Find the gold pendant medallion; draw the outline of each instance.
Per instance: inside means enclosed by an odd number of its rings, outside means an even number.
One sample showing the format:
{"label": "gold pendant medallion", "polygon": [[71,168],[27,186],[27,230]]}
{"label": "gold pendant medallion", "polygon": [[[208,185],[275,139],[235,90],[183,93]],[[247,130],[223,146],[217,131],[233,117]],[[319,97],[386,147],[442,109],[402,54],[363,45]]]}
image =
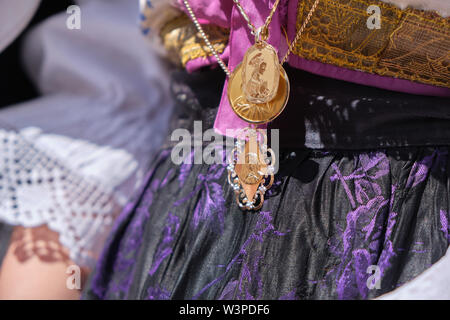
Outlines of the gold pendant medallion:
{"label": "gold pendant medallion", "polygon": [[[289,81],[286,72],[279,62],[277,54],[274,48],[264,41],[258,41],[246,52],[244,59],[234,70],[229,78],[228,89],[228,99],[233,110],[241,119],[252,124],[263,124],[274,120],[284,109],[288,101],[290,89]],[[265,193],[271,186],[274,180],[274,171],[275,155],[272,149],[267,149],[267,136],[263,130],[247,127],[241,131],[237,138],[236,145],[229,159],[228,170],[228,180],[235,192],[238,205],[242,210],[259,210],[263,205]]]}
{"label": "gold pendant medallion", "polygon": [[[318,6],[320,0],[315,0],[307,16],[292,42],[288,45],[288,49],[280,63],[276,50],[265,41],[269,38],[269,26],[281,0],[275,1],[263,25],[257,29],[253,24],[238,0],[233,1],[255,37],[255,44],[247,50],[241,63],[231,73],[209,40],[187,0],[182,0],[197,29],[219,64],[229,78],[228,82],[227,93],[231,109],[243,120],[254,125],[265,124],[279,116],[286,106],[290,92],[290,85],[286,72],[282,66],[287,60]],[[239,207],[245,210],[258,210],[263,206],[265,191],[273,185],[274,177],[275,154],[272,149],[267,149],[267,137],[265,133],[256,127],[247,127],[240,131],[244,133],[243,139],[237,138],[235,147],[228,158],[228,181],[236,193],[236,199]],[[270,157],[266,156],[270,153]]]}
{"label": "gold pendant medallion", "polygon": [[241,85],[244,96],[249,103],[262,104],[271,101],[275,96],[277,94],[279,81],[279,70],[280,66],[277,54],[274,48],[262,40],[251,47],[246,53],[242,62],[242,81]]}
{"label": "gold pendant medallion", "polygon": [[[244,210],[258,210],[263,206],[265,192],[270,188],[274,180],[274,176],[275,154],[271,149],[267,149],[267,136],[262,129],[245,128],[239,134],[235,147],[229,157],[228,172],[228,180],[235,192],[237,202],[240,208]],[[270,153],[270,157],[266,156]]]}
{"label": "gold pendant medallion", "polygon": [[238,65],[231,74],[228,85],[228,98],[232,109],[240,118],[247,122],[254,124],[263,124],[274,120],[284,109],[288,100],[290,88],[288,77],[284,69],[280,64],[275,49],[264,41],[261,41],[252,46],[246,53],[243,62]]}

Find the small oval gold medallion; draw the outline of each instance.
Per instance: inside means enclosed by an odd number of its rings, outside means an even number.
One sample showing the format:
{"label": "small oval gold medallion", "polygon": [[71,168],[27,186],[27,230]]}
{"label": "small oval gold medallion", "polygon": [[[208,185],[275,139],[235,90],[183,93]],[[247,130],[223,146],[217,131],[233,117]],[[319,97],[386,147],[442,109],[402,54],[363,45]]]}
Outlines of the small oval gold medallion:
{"label": "small oval gold medallion", "polygon": [[276,93],[273,99],[264,103],[254,103],[249,101],[246,97],[243,91],[242,86],[243,77],[242,76],[242,64],[239,64],[231,74],[228,85],[228,98],[233,111],[242,119],[247,122],[254,124],[263,124],[274,120],[284,109],[288,100],[290,87],[288,78],[284,68],[280,65],[278,65],[278,75],[279,79]]}
{"label": "small oval gold medallion", "polygon": [[246,52],[242,65],[242,90],[247,101],[251,103],[262,104],[271,101],[275,96],[278,90],[279,78],[279,63],[277,54],[274,48],[270,45],[263,41],[255,44]]}
{"label": "small oval gold medallion", "polygon": [[258,185],[262,180],[266,170],[265,169],[267,166],[263,160],[263,156],[261,153],[256,136],[251,136],[245,145],[244,151],[239,156],[238,162],[236,165],[236,172],[241,182],[248,185]]}

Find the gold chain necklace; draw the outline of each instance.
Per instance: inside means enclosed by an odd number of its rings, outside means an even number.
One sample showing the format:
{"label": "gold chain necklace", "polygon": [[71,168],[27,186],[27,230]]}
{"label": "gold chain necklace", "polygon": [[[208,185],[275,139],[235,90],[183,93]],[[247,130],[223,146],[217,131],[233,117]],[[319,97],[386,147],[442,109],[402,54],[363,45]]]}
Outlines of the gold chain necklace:
{"label": "gold chain necklace", "polygon": [[241,63],[231,72],[219,55],[209,40],[187,0],[183,0],[185,6],[200,35],[224,72],[229,78],[227,91],[230,105],[237,116],[248,123],[249,127],[245,128],[238,133],[235,147],[229,157],[228,172],[228,180],[236,195],[236,200],[240,208],[244,210],[258,210],[263,206],[265,192],[270,188],[274,180],[275,155],[271,148],[267,148],[267,134],[262,130],[257,128],[257,125],[267,123],[279,116],[286,106],[290,91],[289,79],[282,65],[286,62],[295,45],[298,41],[317,7],[320,0],[316,0],[310,10],[305,20],[280,63],[277,52],[274,47],[266,42],[269,36],[269,26],[281,0],[276,0],[263,26],[256,28],[253,24],[238,0],[233,0],[255,39],[255,43],[247,50]]}

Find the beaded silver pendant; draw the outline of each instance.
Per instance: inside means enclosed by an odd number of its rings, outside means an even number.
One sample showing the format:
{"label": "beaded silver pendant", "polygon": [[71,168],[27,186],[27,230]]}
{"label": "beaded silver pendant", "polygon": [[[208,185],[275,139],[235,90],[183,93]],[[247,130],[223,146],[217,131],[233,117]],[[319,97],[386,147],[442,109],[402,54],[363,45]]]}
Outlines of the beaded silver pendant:
{"label": "beaded silver pendant", "polygon": [[247,127],[239,132],[233,149],[228,158],[228,181],[235,193],[237,203],[242,210],[258,210],[263,206],[265,193],[271,186],[274,180],[274,167],[276,159],[273,150],[267,147],[267,136],[264,130]]}

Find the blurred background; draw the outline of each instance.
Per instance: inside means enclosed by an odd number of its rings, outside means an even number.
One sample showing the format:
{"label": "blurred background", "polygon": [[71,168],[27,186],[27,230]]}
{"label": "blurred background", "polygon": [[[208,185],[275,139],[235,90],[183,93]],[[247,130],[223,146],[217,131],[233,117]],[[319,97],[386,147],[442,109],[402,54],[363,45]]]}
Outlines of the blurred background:
{"label": "blurred background", "polygon": [[21,62],[21,49],[23,41],[27,32],[40,22],[52,15],[66,10],[71,5],[75,3],[73,1],[65,0],[52,1],[44,0],[40,4],[31,22],[21,34],[2,52],[0,52],[0,70],[2,70],[2,74],[0,78],[0,108],[34,98],[38,96],[37,90],[25,72]]}

